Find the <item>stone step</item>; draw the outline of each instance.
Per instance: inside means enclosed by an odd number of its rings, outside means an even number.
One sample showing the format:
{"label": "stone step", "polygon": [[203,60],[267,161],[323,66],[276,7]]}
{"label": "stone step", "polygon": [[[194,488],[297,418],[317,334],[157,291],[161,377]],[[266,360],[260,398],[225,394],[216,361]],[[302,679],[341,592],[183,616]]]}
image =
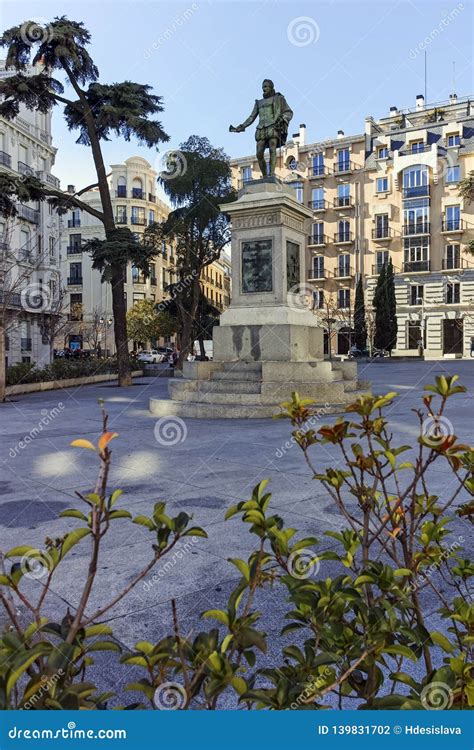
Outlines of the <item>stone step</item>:
{"label": "stone step", "polygon": [[244,373],[241,369],[240,371],[234,370],[224,370],[211,373],[211,377],[213,381],[218,381],[222,380],[231,381],[242,381],[243,377],[247,382],[261,382],[262,378],[261,372],[249,370]]}
{"label": "stone step", "polygon": [[211,380],[200,383],[197,390],[217,393],[220,392],[236,393],[259,394],[261,391],[261,382],[241,380]]}
{"label": "stone step", "polygon": [[248,372],[252,371],[257,372],[262,372],[262,363],[250,361],[239,360],[237,361],[224,362],[224,371],[243,372]]}
{"label": "stone step", "polygon": [[[230,403],[226,404],[215,404],[192,401],[177,401],[169,399],[159,399],[151,398],[149,407],[152,414],[156,416],[171,416],[184,418],[209,419],[259,419],[270,418],[281,413],[281,409],[277,405],[243,404]],[[326,408],[322,404],[314,406],[315,412],[319,408],[325,408],[325,414],[343,413],[345,404],[334,404]]]}

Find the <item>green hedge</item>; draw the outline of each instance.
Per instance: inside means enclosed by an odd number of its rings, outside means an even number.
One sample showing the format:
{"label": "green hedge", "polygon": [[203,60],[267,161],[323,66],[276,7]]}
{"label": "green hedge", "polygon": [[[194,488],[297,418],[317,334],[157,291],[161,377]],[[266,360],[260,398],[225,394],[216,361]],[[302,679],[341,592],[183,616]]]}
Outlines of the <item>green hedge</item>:
{"label": "green hedge", "polygon": [[88,359],[78,360],[58,359],[54,360],[51,364],[41,367],[34,363],[19,363],[12,365],[7,368],[7,385],[11,385],[59,380],[73,378],[104,374],[113,374],[117,373],[117,361],[114,357],[109,359]]}

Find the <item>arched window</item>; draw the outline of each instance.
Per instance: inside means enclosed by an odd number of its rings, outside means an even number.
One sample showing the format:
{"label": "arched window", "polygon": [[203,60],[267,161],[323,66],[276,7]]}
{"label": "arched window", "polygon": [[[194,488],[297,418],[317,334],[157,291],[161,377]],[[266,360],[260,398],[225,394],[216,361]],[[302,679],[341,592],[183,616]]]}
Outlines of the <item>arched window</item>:
{"label": "arched window", "polygon": [[408,167],[403,170],[403,198],[411,198],[427,196],[429,193],[429,175],[427,166],[419,164]]}
{"label": "arched window", "polygon": [[132,186],[132,197],[136,199],[143,199],[144,195],[143,194],[143,188],[142,181],[140,178],[136,177],[133,179]]}
{"label": "arched window", "polygon": [[127,197],[126,186],[126,178],[123,176],[119,176],[117,182],[117,197]]}

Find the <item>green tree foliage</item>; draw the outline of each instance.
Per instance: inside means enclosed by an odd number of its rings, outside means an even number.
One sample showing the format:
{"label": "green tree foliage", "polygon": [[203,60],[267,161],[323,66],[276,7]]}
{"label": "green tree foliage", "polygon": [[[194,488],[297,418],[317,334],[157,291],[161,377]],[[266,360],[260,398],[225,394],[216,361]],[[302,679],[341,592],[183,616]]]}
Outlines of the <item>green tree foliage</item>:
{"label": "green tree foliage", "polygon": [[365,314],[365,306],[362,276],[359,276],[356,288],[354,312],[354,338],[356,347],[361,350],[365,349],[367,342],[367,332]]}
{"label": "green tree foliage", "polygon": [[[0,213],[14,216],[16,200],[46,200],[61,211],[77,207],[102,222],[105,232],[105,240],[94,240],[84,248],[92,254],[94,266],[103,271],[103,280],[111,283],[114,320],[114,331],[119,371],[119,385],[131,385],[131,377],[126,326],[126,308],[124,296],[124,281],[127,262],[132,262],[147,271],[150,256],[149,249],[136,241],[129,230],[116,227],[101,143],[115,137],[122,137],[128,141],[133,137],[150,148],[169,139],[155,116],[163,111],[161,97],[151,94],[149,86],[128,81],[111,84],[98,83],[99,71],[88,51],[91,35],[82,22],[71,21],[62,15],[49,23],[37,37],[29,38],[26,30],[35,26],[35,21],[27,21],[4,32],[0,40],[0,46],[6,48],[6,68],[15,70],[15,74],[0,81],[0,115],[8,119],[15,118],[22,104],[32,111],[48,112],[55,106],[61,105],[68,129],[78,132],[77,142],[90,149],[96,173],[97,182],[71,195],[29,176],[22,178],[0,175]],[[80,199],[83,192],[98,186],[102,205],[100,210],[91,207]],[[63,81],[70,85],[67,94]],[[37,66],[27,71],[28,65]],[[55,78],[58,73],[63,80]]]}
{"label": "green tree foliage", "polygon": [[168,336],[176,332],[176,322],[167,312],[158,312],[156,304],[153,300],[145,299],[136,303],[127,313],[127,331],[130,338],[138,342],[147,343],[151,341],[155,341],[163,336]]}
{"label": "green tree foliage", "polygon": [[374,344],[376,348],[384,349],[390,352],[396,347],[397,333],[396,302],[395,294],[394,273],[391,258],[388,264],[384,264],[378,278],[373,300],[373,305],[375,312],[375,329]]}
{"label": "green tree foliage", "polygon": [[[465,178],[460,181],[458,191],[458,195],[468,204],[474,202],[474,169]],[[463,250],[468,254],[474,256],[474,240],[470,240]]]}
{"label": "green tree foliage", "polygon": [[235,194],[231,186],[231,173],[229,159],[222,149],[213,147],[206,138],[193,135],[174,152],[170,154],[166,171],[161,176],[161,183],[174,208],[165,222],[148,228],[145,234],[158,250],[166,243],[172,243],[176,257],[176,269],[177,282],[174,288],[174,297],[180,322],[181,353],[179,365],[184,360],[192,348],[195,323],[201,296],[200,276],[203,269],[219,258],[221,251],[230,242],[230,226],[228,217],[221,210],[220,206],[234,199]]}

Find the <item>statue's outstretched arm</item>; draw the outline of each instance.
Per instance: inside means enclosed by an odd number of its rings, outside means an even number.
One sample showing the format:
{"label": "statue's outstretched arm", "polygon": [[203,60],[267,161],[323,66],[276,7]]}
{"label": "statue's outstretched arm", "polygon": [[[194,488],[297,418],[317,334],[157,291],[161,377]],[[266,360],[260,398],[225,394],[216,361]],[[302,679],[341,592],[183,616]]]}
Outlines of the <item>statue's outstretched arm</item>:
{"label": "statue's outstretched arm", "polygon": [[242,123],[236,127],[231,125],[229,129],[232,132],[241,132],[245,130],[248,126],[254,122],[258,115],[258,106],[256,100],[252,111],[248,118]]}

